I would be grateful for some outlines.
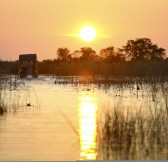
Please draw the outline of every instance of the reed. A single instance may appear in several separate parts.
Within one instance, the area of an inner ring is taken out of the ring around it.
[[[163,76],[167,76],[168,74],[168,63],[165,59],[165,61],[139,61],[133,62],[135,61],[126,62],[128,61],[122,62],[111,63],[103,62],[88,61],[80,62],[80,61],[75,63],[73,62],[70,63],[66,62],[56,62],[53,60],[49,60],[47,61],[39,62],[39,66],[38,70],[40,74],[54,74],[58,76],[76,76],[95,75],[108,76],[119,77],[117,76],[124,77],[150,77]]]
[[[7,108],[4,102],[4,95],[3,95],[7,87],[6,85],[7,85],[8,80],[5,76],[4,78],[1,74],[0,79],[0,115],[2,115],[6,113],[7,112]]]
[[[103,125],[97,120],[97,141],[98,145],[97,152],[97,159],[108,160],[164,160],[168,159],[168,154],[167,150],[168,146],[168,127],[167,123],[168,117],[168,77],[111,77],[89,76],[82,76],[77,78],[75,77],[55,77],[55,84],[71,84],[72,86],[76,85],[77,87],[81,85],[97,85],[98,88],[102,88],[108,92],[111,92],[115,102],[119,97],[119,104],[106,108],[101,108],[104,110],[108,110],[105,114],[104,118]],[[132,96],[136,96],[136,104],[141,100],[143,100],[142,104],[138,110],[137,107],[128,107],[126,112],[123,101],[124,102],[123,98],[128,96],[123,95],[125,90],[127,91],[129,90]]]
[[[147,100],[151,103],[143,105],[138,109],[136,107],[131,109],[135,111],[131,111],[129,107],[126,111],[122,104],[122,99],[120,100],[120,104],[116,105],[113,107],[109,107],[107,112],[105,113],[104,120],[101,131],[99,130],[98,137],[99,135],[98,141],[99,145],[98,159],[109,160],[164,160],[168,159],[168,150],[167,152],[168,144],[168,126],[167,122],[168,118],[167,108],[168,92],[167,94],[168,83],[158,84],[149,84],[148,87],[150,90],[150,95],[146,96],[146,102]],[[160,97],[160,95],[164,95],[164,97]]]
[[[7,113],[7,112],[11,112],[16,113],[18,111],[19,107],[25,107],[26,105],[27,100],[21,101],[21,97],[19,93],[20,87],[20,86],[22,83],[22,81],[16,76],[0,76],[0,114],[3,115]],[[21,103],[22,102],[24,103]]]

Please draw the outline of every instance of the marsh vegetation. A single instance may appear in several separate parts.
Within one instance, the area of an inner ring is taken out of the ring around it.
[[[76,149],[81,151],[81,155],[80,158],[85,159],[124,160],[128,159],[143,160],[141,159],[153,160],[168,159],[168,154],[167,150],[168,144],[168,127],[167,123],[168,117],[168,77],[102,77],[98,76],[76,77],[67,77],[69,76],[59,77],[54,75],[52,76],[43,76],[37,80],[21,79],[14,77],[1,77],[0,92],[0,108],[1,118],[5,115],[7,120],[12,112],[13,117],[22,114],[23,118],[17,120],[24,123],[28,120],[26,113],[34,112],[32,113],[39,111],[42,116],[36,115],[31,116],[31,118],[40,121],[40,125],[36,127],[42,129],[43,120],[48,123],[53,122],[50,129],[49,123],[49,130],[53,132],[53,127],[59,127],[59,120],[64,121],[65,127],[70,132],[65,136],[68,138],[74,134],[76,139],[79,139],[79,148]],[[53,152],[48,148],[50,151],[42,158],[55,159],[59,156],[53,154],[52,157],[47,156]],[[57,139],[53,138],[49,142],[54,142],[53,146],[55,149]],[[37,133],[39,137],[36,147],[40,146],[41,135]],[[70,159],[70,155],[65,153],[63,157],[58,158],[59,159],[67,156],[66,159]],[[37,109],[39,102],[43,98],[40,109]],[[18,159],[30,159],[26,156],[23,158],[17,156]],[[50,97],[49,101],[43,99],[48,96]],[[59,136],[60,132],[58,131],[54,136]],[[32,132],[31,127],[35,130],[33,126],[27,128]],[[33,151],[29,150],[28,153],[33,155]],[[28,144],[25,144],[25,147],[32,147]],[[24,136],[20,141],[25,141]],[[63,127],[59,130],[64,132]],[[18,126],[22,124],[17,122]],[[78,154],[74,159],[80,156]],[[77,100],[78,96],[81,100]],[[54,118],[56,114],[58,118]],[[28,123],[32,123],[30,119]],[[88,132],[84,130],[88,128]],[[48,136],[46,132],[44,136]],[[5,132],[1,131],[3,135]],[[14,156],[10,155],[12,159]],[[5,147],[2,143],[1,146]],[[64,148],[65,144],[61,147]],[[47,148],[47,142],[45,144]],[[7,142],[9,145],[10,141]],[[88,149],[82,150],[84,148]],[[67,142],[67,144],[71,148]]]
[[[93,86],[102,90],[109,94],[109,100],[113,100],[113,104],[105,104],[102,108],[97,111],[101,114],[97,116],[97,137],[95,138],[97,145],[96,149],[97,159],[105,160],[156,160],[160,159],[164,160],[168,158],[168,154],[167,150],[168,146],[168,126],[167,122],[168,118],[168,82],[167,77],[130,77],[109,77],[105,78],[99,77],[65,77],[56,80],[54,84],[60,84],[77,86],[84,85],[88,87],[91,87]],[[94,89],[90,88],[91,89],[86,88],[86,91],[94,91]]]
[[[168,114],[167,103],[168,95],[164,96],[163,103],[158,95],[156,91],[152,92],[152,96],[145,101],[145,104],[141,104],[139,108],[135,107],[131,107],[125,108],[123,105],[122,100],[116,105],[112,107],[109,107],[106,113],[105,112],[103,125],[99,131],[98,136],[99,146],[99,150],[98,159],[125,160],[155,160],[162,159],[166,160],[168,157],[167,146],[168,148],[168,124],[167,126]],[[162,95],[165,95],[164,90]]]

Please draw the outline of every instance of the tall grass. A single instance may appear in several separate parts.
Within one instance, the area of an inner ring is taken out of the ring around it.
[[[39,61],[38,64],[38,73],[41,74],[50,74],[60,76],[68,76],[95,75],[108,76],[112,76],[119,77],[117,76],[134,77],[143,77],[164,76],[168,76],[168,60],[166,59],[164,60],[143,61],[128,61],[109,63],[101,61],[100,62],[92,61],[87,61],[67,62],[60,62],[56,60],[49,60]],[[0,61],[0,73],[17,74],[18,74],[19,62],[17,61]]]
[[[165,83],[148,85],[150,89],[150,95],[151,99],[146,99],[151,103],[142,105],[138,110],[136,106],[132,112],[128,107],[127,112],[120,102],[120,106],[116,106],[108,108],[108,110],[105,114],[102,129],[99,129],[98,136],[99,150],[97,159],[116,160],[164,160],[168,159],[168,122],[167,124],[168,118],[167,108],[168,92],[167,90],[168,86],[168,82]],[[164,95],[163,96],[159,98],[160,95]],[[122,102],[122,100],[119,101]],[[160,101],[163,100],[163,102]]]
[[[4,93],[7,87],[8,80],[9,79],[0,75],[0,115],[2,115],[7,112],[7,109],[4,102]]]
[[[39,74],[54,74],[58,76],[79,76],[84,75],[82,76],[91,75],[112,76],[119,77],[117,76],[123,77],[121,76],[130,77],[141,77],[162,76],[167,76],[168,74],[168,62],[166,61],[150,61],[144,62],[146,61],[127,62],[111,63],[86,61],[84,62],[71,63],[63,62],[58,63],[53,61],[50,61],[46,62],[39,62],[38,66],[38,70]]]
[[[152,77],[154,78],[146,77],[109,77],[107,76],[103,78],[101,77],[94,77],[88,76],[86,77],[75,77],[71,78],[67,77],[58,77],[52,78],[55,80],[54,84],[69,84],[78,86],[80,84],[88,85],[93,84],[108,91],[111,88],[113,88],[112,95],[121,99],[119,101],[120,104],[114,105],[112,107],[108,107],[108,110],[105,114],[104,118],[103,125],[98,125],[98,154],[97,158],[105,160],[149,160],[155,160],[168,159],[168,150],[167,152],[168,144],[168,123],[167,125],[168,117],[168,77]],[[7,86],[11,84],[10,79],[4,81],[1,77],[0,82],[1,80],[2,84],[0,84],[0,113],[3,114],[11,109],[15,111],[18,107],[20,99],[8,100],[9,106],[5,105]],[[144,99],[146,103],[142,105],[138,110],[137,107],[129,108],[126,110],[122,103],[124,100],[123,92],[126,88],[128,90],[137,97],[137,103],[140,99]],[[71,122],[63,112],[61,113],[75,133],[78,137],[78,132],[73,126]],[[16,87],[17,84],[15,84],[8,87]],[[11,88],[11,93],[17,88]],[[37,95],[33,89],[36,98],[37,100]],[[31,91],[28,87],[28,93]]]
[[[27,87],[24,82],[19,78],[16,76],[10,76],[5,75],[1,76],[0,77],[0,114],[3,115],[7,113],[8,112],[14,112],[14,113],[18,111],[20,107],[22,107],[21,111],[23,111],[23,108],[27,108],[28,106],[32,106],[30,102],[30,88],[27,84]],[[38,100],[37,95],[34,89],[32,89],[33,91],[33,97],[35,97],[36,101],[36,105],[37,106],[33,105],[39,109],[40,105],[39,101]],[[20,92],[21,90],[21,94]]]
[[[168,144],[168,126],[167,122],[168,118],[168,77],[101,77],[95,76],[97,77],[84,76],[86,77],[70,77],[56,77],[55,84],[69,84],[78,86],[79,85],[97,85],[98,88],[102,88],[111,94],[113,100],[119,103],[112,105],[109,107],[103,107],[102,109],[107,111],[103,117],[103,123],[102,125],[98,119],[97,126],[97,141],[98,145],[97,152],[97,159],[106,160],[164,160],[168,159],[168,150],[167,152]],[[130,97],[131,102],[135,101],[135,108],[133,103],[129,103],[130,106],[126,108],[124,101],[126,97]],[[130,92],[127,94],[131,96],[125,96],[125,91]],[[139,101],[142,105],[137,106]]]

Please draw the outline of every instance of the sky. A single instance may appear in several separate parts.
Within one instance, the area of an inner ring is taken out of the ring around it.
[[[112,45],[117,48],[120,48],[126,44],[128,40],[138,38],[150,38],[154,44],[158,44],[158,46],[164,48],[168,51],[168,0],[0,0],[0,59],[5,60],[18,60],[19,54],[37,53],[38,60],[51,59],[55,59],[57,50],[58,48],[63,47],[69,48],[70,51],[78,50],[82,47],[90,47],[98,53],[101,49]],[[80,29],[86,25],[93,26],[97,32],[97,36],[92,42],[85,42],[78,36]]]

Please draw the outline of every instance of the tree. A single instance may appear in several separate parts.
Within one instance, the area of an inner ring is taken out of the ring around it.
[[[58,56],[57,60],[63,61],[67,61],[68,59],[68,58],[70,51],[68,48],[58,48],[57,53],[57,58]]]
[[[108,46],[110,47],[105,48],[100,51],[100,55],[104,61],[105,59],[105,61],[110,63],[119,62],[125,60],[124,56],[120,51],[120,49],[114,50],[116,49],[112,46]]]
[[[95,56],[96,58],[96,53],[92,48],[88,47],[84,47],[80,49],[80,51],[82,55],[80,58],[80,60],[86,61],[90,60],[94,60]]]
[[[157,44],[153,44],[149,38],[138,38],[134,40],[129,40],[126,45],[127,46],[123,46],[122,51],[122,52],[126,54],[128,60],[148,60],[159,59],[163,59],[165,57],[166,53],[165,54],[165,49],[161,48],[159,48]]]
[[[71,56],[71,61],[76,62],[78,62],[80,57],[82,56],[81,51],[80,50],[76,50],[70,54]]]

